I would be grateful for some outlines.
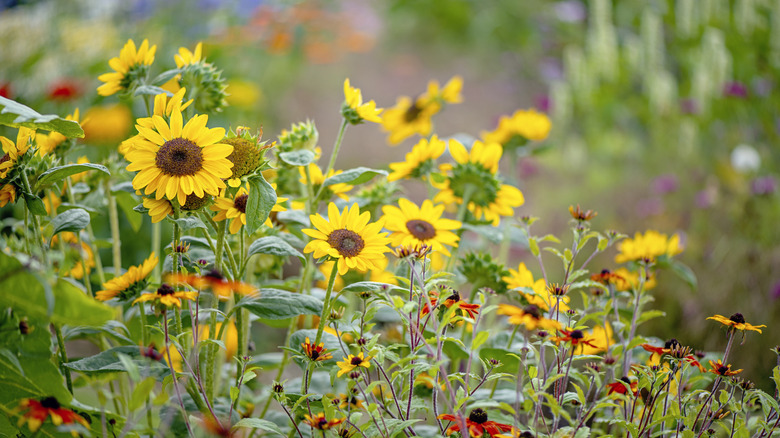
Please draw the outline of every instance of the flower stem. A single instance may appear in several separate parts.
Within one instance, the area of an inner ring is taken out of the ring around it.
[[[170,352],[171,347],[168,329],[168,323],[167,312],[163,312],[163,317],[164,333],[165,339],[166,353],[174,387],[180,405],[182,409],[182,416],[190,437],[194,436],[189,421],[178,384],[175,370],[174,370]]]
[[[49,265],[47,253],[42,237],[40,233],[40,224],[36,215],[31,211],[29,211],[29,215],[32,219],[33,237],[37,242],[40,247],[42,255],[42,259],[44,263],[47,267]],[[26,171],[22,170],[20,173],[22,177],[22,182],[25,192],[31,194],[32,190],[29,181]],[[30,209],[26,208],[25,211],[26,212]]]
[[[342,123],[339,130],[334,146],[329,163],[327,169],[323,173],[323,175],[326,179],[331,170],[333,170],[338,153],[342,144],[344,134],[346,129],[348,125],[348,121],[346,119],[342,119]],[[315,198],[313,199],[318,200],[325,188],[324,185],[321,185]]]
[[[63,365],[68,362],[68,359],[63,338],[60,327],[55,324],[53,324],[58,344],[58,347],[60,355],[60,368],[64,375],[65,375],[67,387],[70,393],[73,394],[73,389],[72,380],[70,370]]]
[[[121,242],[119,224],[118,213],[116,199],[111,192],[110,182],[106,179],[105,186],[106,196],[108,200],[109,216],[109,222],[112,240],[112,249],[114,272],[114,276],[119,276],[122,265],[121,254]]]

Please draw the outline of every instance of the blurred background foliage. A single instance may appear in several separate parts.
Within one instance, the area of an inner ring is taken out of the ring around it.
[[[752,324],[767,324],[770,329],[745,347],[757,359],[747,377],[760,380],[774,364],[775,326],[780,320],[780,238],[777,176],[780,158],[780,0],[563,0],[559,1],[407,0],[368,1],[216,0],[173,1],[135,0],[96,0],[38,1],[0,0],[0,93],[45,113],[70,114],[77,106],[90,121],[80,153],[96,160],[132,133],[133,118],[144,110],[105,102],[96,93],[97,75],[109,71],[108,62],[129,38],[158,45],[154,72],[174,67],[173,56],[181,45],[192,49],[198,41],[204,41],[204,56],[228,78],[229,108],[211,117],[210,125],[262,127],[269,139],[294,122],[312,118],[317,124],[326,154],[338,126],[342,81],[347,76],[380,106],[390,107],[398,96],[422,92],[429,78],[443,81],[456,74],[464,77],[464,104],[451,107],[436,120],[436,132],[443,137],[463,133],[475,136],[494,128],[500,116],[533,106],[550,114],[554,129],[544,148],[527,152],[507,174],[515,174],[528,202],[517,213],[542,217],[535,231],[561,234],[568,220],[567,206],[575,203],[599,212],[593,226],[628,233],[650,229],[682,235],[686,250],[679,258],[694,270],[699,284],[694,290],[672,275],[665,275],[656,290],[657,306],[669,315],[643,328],[645,333],[706,349],[722,344],[705,316],[742,312]],[[339,167],[357,165],[380,166],[402,158],[414,140],[390,149],[378,129],[361,125],[348,135]],[[128,226],[123,232],[123,250],[139,261],[149,246]],[[522,260],[534,266],[525,249],[514,248],[510,268]],[[593,268],[613,268],[612,258],[602,257]]]

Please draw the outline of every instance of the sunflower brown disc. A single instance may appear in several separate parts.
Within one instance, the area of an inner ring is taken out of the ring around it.
[[[172,176],[178,176],[193,175],[202,169],[203,159],[203,155],[201,147],[186,139],[182,138],[175,138],[164,143],[160,148],[156,155],[155,165],[165,174]]]
[[[406,223],[406,226],[409,232],[416,238],[423,241],[436,237],[436,230],[434,226],[427,221],[415,219],[416,220],[411,220]]]
[[[358,256],[365,245],[364,240],[356,233],[352,231],[344,229],[337,229],[330,233],[328,237],[327,242],[334,248],[344,257],[354,257]]]
[[[234,200],[234,206],[238,211],[242,213],[246,213],[246,207],[248,199],[248,195],[247,194],[243,194],[239,196],[237,196]]]

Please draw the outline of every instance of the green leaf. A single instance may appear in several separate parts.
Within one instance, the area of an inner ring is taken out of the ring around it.
[[[186,216],[178,219],[174,219],[167,217],[165,218],[172,222],[178,224],[182,231],[185,231],[193,229],[207,229],[206,225],[205,225],[201,219],[196,216]]]
[[[257,418],[245,418],[238,421],[230,430],[234,430],[240,428],[249,428],[262,430],[268,432],[272,432],[281,435],[285,435],[278,426],[274,423],[270,421]]]
[[[695,273],[686,265],[674,259],[672,259],[669,264],[672,271],[680,278],[687,283],[689,287],[693,290],[695,290],[697,286],[697,279]]]
[[[149,95],[154,96],[161,94],[165,94],[170,97],[174,94],[160,87],[151,85],[141,85],[135,89],[133,96]]]
[[[89,214],[86,210],[78,208],[67,210],[52,219],[51,224],[54,229],[52,235],[53,236],[61,232],[77,232],[87,227],[90,222],[90,218]]]
[[[28,209],[31,213],[37,216],[45,216],[49,213],[46,212],[45,206],[40,198],[30,193],[24,193],[25,202]]]
[[[390,291],[391,290],[408,291],[408,288],[405,288],[398,286],[385,283],[370,281],[363,281],[359,282],[353,283],[341,289],[341,293],[348,292],[361,292],[366,291],[377,292],[381,292],[386,290]]]
[[[265,180],[261,173],[259,173],[247,179],[250,187],[248,197],[246,208],[246,231],[251,235],[265,222],[277,200],[277,195],[270,183]]]
[[[305,264],[305,257],[297,250],[284,240],[279,237],[273,236],[266,236],[255,240],[249,247],[247,257],[257,254],[269,254],[282,257],[295,256],[299,258],[302,264]]]
[[[0,125],[5,125],[15,127],[23,126],[33,129],[57,132],[71,138],[75,137],[84,138],[84,132],[78,122],[62,118],[56,115],[42,115],[31,108],[12,100],[0,96]]]
[[[314,152],[309,150],[303,149],[298,151],[283,152],[279,154],[279,158],[284,162],[292,166],[306,166],[314,160],[315,156]]]
[[[323,183],[322,187],[327,187],[335,184],[344,183],[355,185],[364,183],[370,180],[377,175],[388,175],[387,171],[377,169],[373,169],[365,167],[359,167],[347,170],[339,174],[327,178]]]
[[[124,372],[128,371],[118,356],[121,354],[133,359],[142,359],[140,348],[136,346],[121,346],[108,349],[92,356],[63,364],[67,368],[90,375],[94,374]],[[141,363],[142,366],[148,366],[148,363]]]
[[[114,195],[118,205],[124,213],[134,232],[138,233],[143,222],[143,214],[136,214],[134,209],[138,204],[138,200],[131,194],[123,191],[119,191]]]
[[[141,407],[148,399],[151,392],[154,388],[156,384],[156,380],[152,377],[148,377],[138,384],[133,391],[129,405],[130,411],[135,411]]]
[[[520,361],[518,357],[514,352],[500,348],[482,348],[479,352],[479,356],[486,361],[493,359],[497,360],[502,364],[498,367],[496,367],[496,372],[499,372],[512,374],[516,374],[520,368]]]
[[[255,297],[247,297],[238,302],[235,307],[245,308],[258,317],[275,320],[286,319],[306,314],[315,315],[321,315],[323,311],[323,302],[315,297],[276,289],[264,288],[259,291],[259,296]]]
[[[477,333],[477,334],[474,338],[471,346],[472,350],[478,350],[480,346],[486,342],[489,337],[490,332],[486,331],[481,331]]]
[[[88,163],[83,163],[81,164],[70,164],[52,168],[42,173],[37,180],[34,191],[37,192],[47,186],[61,181],[71,175],[91,170],[97,170],[109,175],[111,174],[106,167],[98,164]]]
[[[152,84],[156,84],[160,85],[164,84],[177,75],[181,73],[181,69],[171,69],[161,73],[151,81]]]
[[[49,320],[53,323],[58,324],[102,326],[106,321],[114,318],[114,309],[89,297],[77,286],[68,279],[60,278],[51,286],[51,293],[53,297],[53,305],[50,310],[47,301],[46,285],[29,268],[24,266],[15,258],[0,252],[0,288],[3,292],[0,296],[0,307],[12,307],[18,312],[31,317]]]

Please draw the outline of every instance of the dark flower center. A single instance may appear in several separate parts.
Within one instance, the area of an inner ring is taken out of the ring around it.
[[[0,164],[4,163],[5,162],[10,160],[10,157],[7,153],[3,155],[1,159],[0,157]]]
[[[202,169],[203,159],[203,155],[201,147],[186,139],[182,138],[175,138],[164,143],[160,148],[156,155],[155,163],[157,168],[161,170],[164,174],[171,176],[176,176],[193,175]]]
[[[356,366],[360,365],[363,361],[363,359],[359,357],[353,357],[350,362],[352,364],[350,365]]]
[[[478,408],[471,411],[469,415],[469,420],[473,422],[478,424],[482,424],[488,421],[488,415],[482,408]]]
[[[541,313],[539,307],[535,305],[528,305],[523,308],[523,312],[528,315],[532,316],[533,318],[537,320],[541,318]]]
[[[744,324],[746,321],[744,317],[741,313],[736,313],[732,315],[731,314],[730,320],[738,324]]]
[[[575,330],[571,332],[570,337],[577,340],[585,338],[584,337],[584,335],[582,331],[580,330]]]
[[[322,417],[318,420],[318,428],[323,428],[328,422],[326,418]]]
[[[246,213],[246,207],[248,198],[248,194],[242,194],[234,199],[234,207],[242,213]]]
[[[162,296],[169,295],[173,295],[175,292],[173,288],[169,285],[164,283],[157,289],[157,294]]]
[[[317,360],[315,359],[319,358],[320,354],[318,351],[313,349],[310,353],[310,358],[313,360]]]
[[[453,292],[445,301],[450,301],[457,302],[461,300],[461,298],[458,291],[453,291]]]
[[[327,240],[328,243],[339,252],[339,254],[345,257],[353,257],[358,256],[365,245],[364,241],[361,236],[354,232],[346,229],[338,229],[330,233]]]
[[[210,270],[204,275],[202,276],[209,279],[217,281],[221,281],[224,280],[224,276],[217,270]]]
[[[41,405],[45,408],[50,409],[59,409],[61,406],[57,399],[53,397],[46,397],[40,401]]]
[[[209,195],[204,194],[204,197],[199,197],[194,194],[191,194],[186,197],[186,202],[181,208],[182,210],[191,211],[199,209],[208,203],[211,198]]]
[[[414,121],[418,118],[421,113],[423,108],[416,103],[408,108],[404,114],[404,122],[410,123]]]
[[[667,341],[666,342],[664,348],[667,349],[673,349],[682,345],[674,338],[672,338]]]
[[[601,272],[602,275],[606,275],[607,276],[611,273],[610,270],[606,269],[603,269]]]
[[[717,368],[717,370],[718,374],[723,375],[725,375],[728,370],[728,367],[723,365],[722,365]]]
[[[411,220],[406,223],[406,226],[409,232],[416,238],[422,241],[430,239],[436,236],[436,230],[433,225],[426,221],[420,220]]]

